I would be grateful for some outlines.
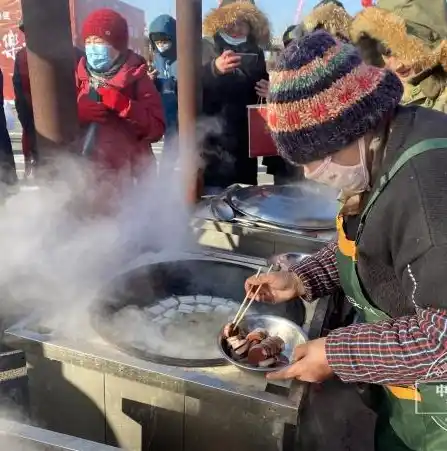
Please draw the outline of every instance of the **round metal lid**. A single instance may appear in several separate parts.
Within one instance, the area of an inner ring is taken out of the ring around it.
[[[306,182],[299,185],[279,186],[261,186],[237,187],[228,194],[227,200],[236,211],[255,221],[260,221],[287,228],[301,230],[331,230],[335,228],[335,220],[338,210],[337,192],[330,188],[310,182]]]

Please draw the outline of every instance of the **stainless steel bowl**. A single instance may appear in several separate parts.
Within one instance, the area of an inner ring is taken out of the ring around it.
[[[284,340],[285,344],[285,349],[283,353],[290,361],[292,359],[293,351],[296,346],[307,342],[307,337],[302,328],[290,321],[281,317],[270,315],[247,315],[240,324],[241,329],[251,331],[257,328],[262,328],[267,330],[270,336],[278,336]],[[218,347],[225,360],[238,367],[245,370],[263,373],[278,371],[278,367],[261,368],[237,361],[230,356],[223,334],[224,325],[221,330],[218,337]]]

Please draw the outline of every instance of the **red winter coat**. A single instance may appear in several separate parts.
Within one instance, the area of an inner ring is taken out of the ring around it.
[[[130,51],[127,60],[116,75],[106,81],[107,85],[105,89],[117,90],[126,97],[130,99],[130,106],[126,111],[119,113],[110,110],[105,123],[98,123],[92,156],[98,167],[113,178],[115,174],[125,178],[137,176],[149,160],[153,160],[151,144],[160,140],[165,132],[164,116],[161,98],[154,84],[147,74],[147,63],[142,57]],[[86,67],[86,60],[84,56],[79,63],[77,72],[78,102],[85,96],[89,96],[90,89],[89,76]],[[79,119],[82,126],[88,127],[89,123],[80,115]]]

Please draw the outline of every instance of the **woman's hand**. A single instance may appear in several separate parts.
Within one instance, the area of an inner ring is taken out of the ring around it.
[[[261,80],[256,83],[255,89],[258,96],[263,98],[267,98],[269,91],[269,81],[267,80]]]
[[[83,122],[88,122],[105,123],[107,120],[109,114],[106,108],[102,103],[91,100],[87,95],[82,95],[78,100],[78,113],[79,119]]]
[[[241,62],[241,57],[237,55],[231,50],[227,50],[222,53],[215,61],[215,66],[218,72],[223,75],[227,74],[232,72],[240,66]]]
[[[304,295],[305,293],[305,288],[299,276],[291,272],[285,271],[281,271],[268,274],[261,274],[259,277],[253,276],[246,280],[245,285],[245,289],[247,293],[254,294],[261,284],[261,287],[259,292],[255,299],[256,301],[275,303],[283,303]]]
[[[107,88],[103,87],[98,89],[98,93],[102,96],[102,103],[109,109],[118,113],[121,113],[129,108],[130,104],[130,99],[126,97],[126,96],[116,89],[112,88]]]
[[[154,81],[158,76],[158,71],[155,69],[151,70],[150,70],[148,74],[151,80]]]
[[[305,344],[297,346],[294,351],[293,359],[295,363],[288,367],[282,370],[268,374],[267,377],[270,380],[281,380],[296,379],[304,382],[317,383],[322,382],[333,376],[333,372],[328,362],[325,348],[326,342],[326,338],[319,339],[310,341]]]

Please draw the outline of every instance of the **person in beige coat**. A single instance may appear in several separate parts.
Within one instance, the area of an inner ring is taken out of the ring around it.
[[[418,105],[442,111],[447,113],[447,37],[446,4],[445,0],[384,0],[380,0],[376,6],[366,8],[355,17],[350,28],[350,37],[354,43],[380,60],[379,64],[385,65],[398,75],[404,86],[403,105]]]

